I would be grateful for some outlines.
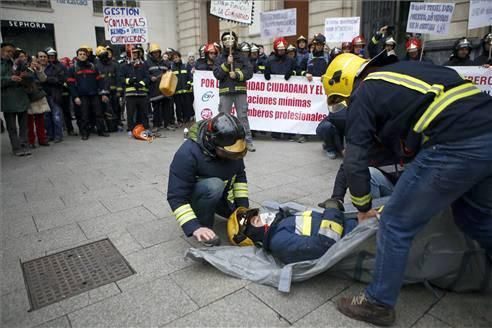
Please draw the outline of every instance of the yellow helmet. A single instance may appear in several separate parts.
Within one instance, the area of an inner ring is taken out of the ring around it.
[[[363,68],[365,67],[369,60],[350,53],[344,53],[339,55],[331,62],[322,78],[324,90],[328,98],[328,105],[332,105],[343,101],[347,98],[349,98],[352,92],[355,79]]]
[[[99,57],[102,53],[107,52],[107,48],[104,46],[98,46],[96,49],[96,56],[98,56]]]
[[[86,49],[87,51],[91,53],[93,52],[93,48],[87,45],[82,45],[78,48],[81,49]]]
[[[149,51],[148,52],[150,53],[158,51],[161,51],[162,52],[160,47],[159,45],[155,43],[151,43],[149,47]]]
[[[248,220],[245,214],[249,211],[254,211],[248,209],[244,207],[239,207],[231,214],[227,222],[227,232],[229,241],[232,245],[241,246],[254,246],[254,242],[248,237],[244,233]],[[257,214],[259,209],[255,209]]]

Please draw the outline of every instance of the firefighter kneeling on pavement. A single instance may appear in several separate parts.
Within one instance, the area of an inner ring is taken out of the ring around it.
[[[415,156],[398,180],[390,199],[381,215],[377,240],[376,260],[371,283],[361,295],[341,298],[337,304],[338,310],[351,318],[385,326],[395,323],[395,307],[403,280],[410,247],[415,236],[438,213],[451,207],[456,225],[470,238],[477,241],[486,251],[488,260],[492,261],[492,97],[482,92],[468,80],[464,80],[455,70],[425,62],[416,65],[407,61],[375,68],[370,61],[351,54],[341,54],[331,62],[323,78],[323,83],[329,106],[347,100],[346,145],[344,163],[345,172],[353,203],[359,211],[358,222],[377,215],[371,204],[369,164],[369,151],[378,141],[397,155],[401,152],[415,152]]]
[[[176,153],[170,166],[167,199],[178,221],[186,236],[193,236],[206,246],[220,245],[220,240],[213,230],[215,213],[227,218],[237,207],[249,207],[247,180],[243,158],[247,152],[244,129],[237,118],[229,114],[221,113],[213,118],[195,123],[190,129],[187,140],[183,143]]]

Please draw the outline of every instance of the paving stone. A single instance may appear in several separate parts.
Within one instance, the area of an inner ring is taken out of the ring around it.
[[[1,295],[7,294],[19,289],[23,289],[25,286],[25,284],[19,258],[11,255],[7,255],[4,251],[2,255],[1,266],[1,277],[0,281],[1,289]],[[33,259],[38,256],[32,256]]]
[[[65,194],[61,196],[62,199],[67,206],[76,206],[82,203],[89,201],[98,201],[102,199],[106,199],[117,198],[124,194],[123,190],[115,185],[111,185],[101,189],[80,191],[72,193]]]
[[[127,291],[118,296],[110,298],[77,311],[69,314],[70,321],[73,328],[82,327],[128,327],[133,326],[150,327],[154,327],[162,325],[191,312],[198,308],[188,296],[172,281],[169,278],[165,277],[153,281],[138,288]]]
[[[71,328],[71,326],[67,316],[63,316],[58,318],[44,323],[40,325],[35,327],[36,328]]]
[[[283,293],[274,288],[253,283],[246,287],[249,291],[255,295],[265,303],[270,305],[273,309],[285,318],[292,323],[298,320],[324,303],[332,297],[341,292],[351,284],[350,281],[337,278],[324,274],[315,277],[303,282],[292,284],[290,293]]]
[[[262,203],[267,200],[275,200],[281,203],[284,202],[288,202],[306,196],[306,192],[299,189],[292,185],[288,186],[284,185],[279,188],[273,188],[264,190],[256,193],[250,196],[250,200],[251,199],[259,203]]]
[[[1,213],[7,217],[10,217],[22,214],[34,214],[47,213],[64,208],[66,204],[59,198],[55,198],[46,200],[27,203],[27,205],[21,205],[4,209],[3,213]]]
[[[65,313],[70,313],[82,308],[110,297],[121,293],[119,289],[115,283],[108,284],[78,295],[72,297],[61,301],[57,304],[62,308]]]
[[[16,238],[8,238],[6,241],[6,247],[5,252],[12,256],[21,258],[24,261],[43,255],[48,251],[65,247],[78,242],[86,241],[87,239],[79,227],[75,224],[68,225]]]
[[[2,215],[1,234],[4,238],[16,238],[25,235],[35,233],[37,232],[36,226],[34,223],[33,216],[28,214],[22,214],[18,215],[14,215],[10,216]]]
[[[190,247],[187,243],[181,239],[174,240],[159,244],[128,255],[126,259],[132,267],[138,273],[117,282],[118,286],[123,290],[129,289],[146,282],[169,274],[184,268],[193,264],[194,262],[184,259],[184,253]]]
[[[452,326],[440,320],[433,316],[432,315],[426,314],[416,322],[417,323],[411,327],[414,328],[426,328],[430,327],[435,328],[451,328]]]
[[[122,255],[125,256],[143,249],[142,245],[136,241],[130,233],[126,231],[119,231],[113,232],[108,234],[107,236]]]
[[[0,196],[1,201],[2,209],[12,207],[17,207],[25,205],[27,203],[24,192],[18,192],[14,193],[6,192],[2,192]]]
[[[182,230],[174,218],[168,218],[160,219],[132,226],[127,227],[127,231],[134,237],[137,242],[145,248],[171,240],[178,238],[183,235]]]
[[[147,194],[136,193],[131,195],[123,194],[117,198],[107,199],[103,198],[101,201],[105,207],[109,209],[113,213],[147,204],[151,204],[154,202],[158,203],[166,201],[164,195],[153,188],[153,193]]]
[[[142,223],[157,219],[154,215],[143,207],[136,207],[128,210],[97,217],[95,218],[79,222],[81,228],[89,239],[93,239],[99,236],[107,235],[109,233],[118,231],[122,231],[127,227],[138,223]]]
[[[39,231],[47,230],[54,227],[61,226],[75,222],[86,220],[109,213],[109,212],[99,201],[90,201],[79,205],[65,208],[57,211],[38,215],[34,214],[34,220]]]
[[[168,327],[266,327],[287,327],[288,323],[266,305],[261,302],[247,291],[242,289],[197,311],[170,323]]]
[[[226,275],[207,263],[195,263],[189,267],[171,274],[171,278],[201,307],[202,307],[238,290],[247,285],[250,281],[234,278]]]
[[[420,318],[438,301],[433,294],[422,285],[418,284],[419,285],[412,285],[404,286],[401,291],[396,308],[396,319],[395,326],[400,327],[411,327]],[[365,284],[358,283],[354,283],[351,287],[335,297],[334,302],[336,302],[341,296],[353,296],[358,294],[363,291],[366,286]]]
[[[318,308],[301,319],[299,321],[295,322],[294,327],[309,327],[313,328],[317,327],[321,328],[330,327],[357,328],[370,327],[374,327],[373,325],[358,321],[345,316],[336,309],[336,305],[332,302],[328,301]]]
[[[428,312],[435,317],[455,327],[492,327],[492,292],[486,293],[448,293]]]
[[[26,290],[24,289],[18,289],[11,293],[2,296],[1,321],[1,326],[5,328],[21,328],[19,327],[25,328],[32,327],[57,318],[65,314],[63,310],[58,303],[53,304],[35,311],[29,312],[30,307]]]

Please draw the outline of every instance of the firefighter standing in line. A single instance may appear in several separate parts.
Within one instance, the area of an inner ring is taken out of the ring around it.
[[[406,41],[405,45],[406,51],[406,55],[404,59],[401,60],[406,61],[421,62],[419,61],[432,63],[432,60],[428,59],[425,55],[420,56],[423,50],[422,47],[422,42],[419,38],[415,37],[411,37]]]
[[[325,56],[324,49],[326,39],[324,35],[318,32],[314,37],[312,42],[314,46],[314,49],[312,54],[312,58],[308,60],[304,59],[303,63],[301,66],[303,70],[301,74],[306,76],[307,80],[311,82],[313,77],[321,77],[325,72],[328,65],[328,56]]]
[[[116,132],[118,128],[118,117],[115,113],[115,104],[117,104],[118,98],[117,93],[117,89],[119,81],[118,70],[117,64],[110,59],[109,52],[105,46],[98,46],[96,49],[96,55],[97,59],[96,66],[100,73],[103,79],[103,89],[100,93],[107,96],[110,101],[103,104],[103,110],[107,132]]]
[[[252,78],[253,74],[253,69],[248,58],[241,53],[237,48],[238,42],[237,35],[233,32],[224,32],[221,37],[223,45],[223,53],[217,59],[215,67],[213,72],[216,79],[219,80],[219,112],[227,113],[231,113],[233,104],[235,107],[237,116],[245,130],[246,134],[246,139],[248,151],[254,152],[256,150],[254,146],[248,118],[248,107],[246,91],[246,81]]]
[[[195,69],[198,70],[213,71],[214,65],[219,51],[217,47],[212,43],[208,43],[210,44],[205,45],[204,51],[205,57],[203,61],[197,61],[197,63]]]
[[[455,43],[453,48],[453,52],[450,58],[443,66],[474,66],[473,62],[470,58],[470,54],[472,50],[472,43],[465,37],[458,39]]]
[[[492,33],[487,33],[489,34],[485,35],[481,41],[482,50],[482,54],[474,59],[474,65],[480,65],[478,66],[487,65],[488,68],[492,63]]]
[[[210,246],[219,245],[220,241],[213,230],[215,212],[226,218],[238,207],[249,208],[248,187],[243,158],[247,152],[244,129],[237,118],[228,114],[220,113],[211,119],[195,123],[190,129],[187,139],[177,151],[170,166],[167,199],[181,228],[188,237],[194,236],[198,241]]]
[[[483,247],[492,259],[492,117],[490,113],[492,98],[464,79],[453,69],[428,63],[413,64],[408,62],[401,62],[375,69],[364,59],[348,54],[341,54],[328,67],[323,82],[329,105],[348,100],[346,136],[346,147],[344,166],[352,201],[359,212],[357,216],[360,221],[377,215],[372,209],[369,183],[368,152],[377,140],[394,153],[413,151],[416,155],[399,179],[392,195],[381,216],[377,238],[377,254],[372,282],[364,292],[357,296],[341,298],[337,304],[339,311],[352,318],[380,325],[392,325],[395,320],[395,307],[402,282],[410,246],[415,235],[439,212],[451,206],[457,226]]]
[[[149,95],[151,99],[159,98],[151,102],[153,113],[153,131],[156,132],[163,126],[164,118],[167,114],[168,116],[170,98],[166,97],[160,97],[162,94],[159,89],[159,85],[163,74],[167,72],[171,67],[162,58],[162,51],[159,45],[155,43],[151,43],[149,47],[149,54],[146,63],[150,80]]]
[[[143,59],[144,50],[139,44],[136,47],[132,49],[132,60],[121,67],[121,80],[125,93],[127,116],[127,127],[128,135],[131,136],[133,128],[138,124],[144,124],[145,129],[149,129],[148,112],[148,88],[150,81],[147,67]]]
[[[181,55],[178,51],[174,51],[171,56],[173,62],[172,71],[176,76],[178,80],[175,93],[173,97],[176,108],[176,114],[178,125],[189,124],[194,115],[192,83],[193,82],[193,78],[190,67],[182,62]]]
[[[108,96],[102,94],[103,88],[103,79],[94,64],[88,60],[89,51],[85,48],[79,48],[76,53],[77,59],[73,67],[69,68],[67,82],[71,96],[76,106],[79,106],[80,115],[77,124],[79,127],[82,140],[88,140],[90,133],[90,118],[92,113],[95,117],[96,121],[97,132],[99,136],[107,137],[110,135],[105,132],[103,111],[102,110],[101,101],[105,103],[109,102]]]
[[[363,35],[359,35],[355,37],[354,37],[351,42],[352,46],[352,53],[363,58],[366,58],[365,48],[366,44],[366,41]]]
[[[251,64],[253,68],[253,73],[259,73],[260,71],[258,66],[259,52],[259,47],[254,43],[252,43],[251,46],[250,57],[249,57]],[[263,69],[264,71],[264,67],[263,65]]]
[[[304,61],[308,62],[310,54],[308,47],[307,46],[308,39],[303,36],[302,35],[297,38],[296,43],[297,48],[296,51],[297,52],[296,57],[296,63],[298,67],[302,67],[301,66],[303,62]]]

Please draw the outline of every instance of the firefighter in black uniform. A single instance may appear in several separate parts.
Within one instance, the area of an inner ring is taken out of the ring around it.
[[[204,53],[205,53],[205,57],[203,61],[197,61],[197,63],[195,67],[196,70],[200,70],[213,71],[215,61],[218,55],[219,51],[219,49],[212,43],[210,43],[205,46]]]
[[[175,51],[170,55],[173,62],[172,71],[176,76],[178,80],[175,94],[173,98],[176,105],[176,116],[179,125],[188,124],[194,115],[192,87],[192,83],[193,79],[190,67],[182,62],[181,55],[178,51]]]
[[[119,117],[117,113],[118,99],[118,94],[117,89],[119,86],[119,75],[118,64],[110,59],[108,49],[103,46],[98,46],[96,49],[96,56],[98,59],[95,64],[103,78],[103,88],[102,93],[108,97],[108,102],[103,103],[103,109],[107,132],[116,132],[118,128]]]
[[[183,143],[176,153],[170,166],[167,199],[178,221],[186,236],[194,236],[198,241],[203,242],[208,246],[217,245],[221,243],[213,230],[215,212],[228,218],[237,207],[249,207],[247,178],[243,158],[247,152],[244,129],[236,117],[220,112],[215,118],[196,123],[190,129],[187,140]]]
[[[378,215],[372,208],[369,181],[368,158],[369,150],[378,141],[397,157],[402,153],[414,152],[415,157],[399,178],[392,195],[381,216],[379,225],[377,254],[372,282],[364,292],[358,296],[341,298],[338,303],[338,309],[347,316],[379,325],[392,325],[395,320],[395,307],[402,283],[410,247],[414,237],[435,214],[451,206],[457,226],[472,239],[476,240],[492,258],[492,116],[490,112],[492,97],[482,92],[469,81],[464,79],[453,69],[424,62],[417,65],[407,62],[401,62],[379,68],[371,67],[367,60],[350,54],[338,55],[327,69],[323,82],[329,105],[348,100],[344,166],[352,201],[359,211],[357,218],[361,221]]]
[[[474,64],[470,58],[470,54],[472,49],[472,43],[465,37],[458,39],[455,43],[453,47],[453,52],[448,61],[443,66],[473,66]]]
[[[149,47],[149,54],[146,63],[150,80],[149,95],[153,111],[153,130],[156,131],[162,126],[165,115],[169,115],[170,98],[163,96],[159,89],[159,86],[162,75],[171,68],[168,63],[163,60],[161,56],[162,52],[160,46],[155,43],[151,43]]]
[[[75,105],[80,107],[80,115],[77,124],[79,127],[82,140],[88,140],[90,132],[89,121],[92,112],[95,116],[98,135],[106,137],[110,136],[105,132],[103,111],[102,110],[101,101],[108,102],[110,98],[103,94],[103,79],[94,63],[88,61],[89,52],[86,47],[77,49],[77,60],[72,68],[70,68],[68,73],[67,82],[71,96],[74,100]]]
[[[486,65],[492,65],[492,33],[487,33],[481,41],[482,50],[482,54],[474,59],[474,64],[479,66]]]
[[[121,83],[125,93],[127,116],[127,131],[130,136],[133,129],[137,124],[144,124],[145,129],[149,129],[148,112],[148,95],[150,80],[147,67],[143,59],[144,50],[139,44],[136,47],[132,49],[132,56],[131,61],[121,67]]]
[[[328,56],[325,56],[324,49],[326,39],[324,35],[318,32],[314,37],[312,42],[314,46],[314,49],[312,54],[312,58],[308,60],[306,56],[301,66],[301,75],[305,75],[308,80],[311,81],[313,76],[317,77],[321,77],[325,72],[328,65]]]

